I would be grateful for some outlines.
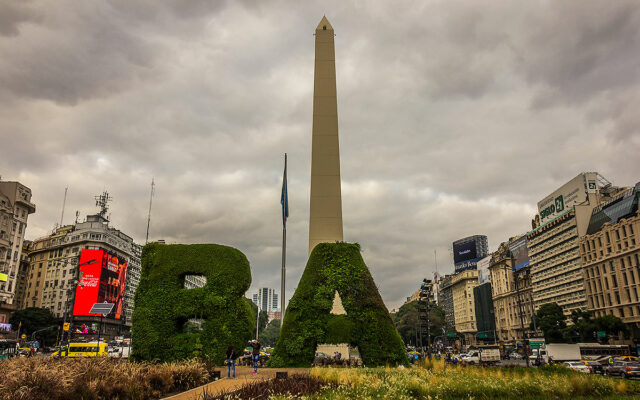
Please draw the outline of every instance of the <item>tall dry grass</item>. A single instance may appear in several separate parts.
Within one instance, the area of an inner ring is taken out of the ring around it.
[[[312,377],[340,385],[338,387],[310,397],[314,399],[372,399],[376,398],[395,399],[413,399],[417,398],[432,399],[538,399],[611,398],[640,398],[640,381],[622,381],[599,376],[580,373],[561,368],[543,368],[537,369],[515,368],[490,368],[455,366],[446,365],[441,361],[426,361],[411,369],[382,368],[372,369],[353,369],[313,368],[311,372]]]
[[[84,399],[88,400],[111,399],[129,400],[156,399],[171,393],[187,390],[211,381],[212,371],[210,367],[199,361],[190,361],[158,364],[146,363],[131,363],[121,360],[106,358],[72,359],[64,358],[15,358],[0,362],[0,399],[13,400],[41,400]]]

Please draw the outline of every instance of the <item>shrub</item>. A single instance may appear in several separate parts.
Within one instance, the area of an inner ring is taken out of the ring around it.
[[[137,360],[155,360],[168,361],[199,357],[208,358],[219,365],[224,362],[227,345],[232,345],[237,349],[242,349],[255,328],[253,314],[244,295],[252,280],[247,258],[239,251],[229,247],[211,244],[181,245],[168,245],[152,243],[145,246],[142,253],[142,270],[140,282],[135,295],[135,308],[132,320],[132,357]],[[203,288],[184,289],[184,277],[189,274],[204,275],[208,280]],[[197,318],[204,321],[202,331],[188,332],[184,327],[189,318]]]
[[[321,243],[316,246],[311,254],[304,272],[296,291],[287,308],[283,325],[270,361],[270,366],[281,367],[303,367],[310,366],[314,358],[318,343],[348,343],[358,347],[364,364],[370,366],[408,364],[403,343],[384,304],[371,275],[360,254],[360,249],[357,244],[339,243]],[[330,314],[336,290],[340,296],[347,315],[339,316]]]

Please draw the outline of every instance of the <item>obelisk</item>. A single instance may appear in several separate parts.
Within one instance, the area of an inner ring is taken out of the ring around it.
[[[343,241],[340,165],[339,150],[336,85],[334,35],[334,29],[324,15],[315,31],[315,53],[312,142],[311,186],[310,201],[309,246],[309,255],[317,243]]]

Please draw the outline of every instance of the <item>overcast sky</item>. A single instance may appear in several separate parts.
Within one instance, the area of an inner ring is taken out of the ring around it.
[[[288,298],[293,294],[307,258],[314,50],[314,29],[325,13],[335,29],[337,79],[345,241],[360,242],[365,260],[389,309],[398,307],[435,268],[434,249],[440,273],[453,271],[451,241],[470,235],[487,234],[491,251],[509,237],[528,231],[538,201],[582,171],[597,171],[615,184],[628,186],[640,180],[640,5],[633,1],[452,2],[448,1],[267,2],[261,1],[37,1],[4,0],[0,2],[0,170],[3,180],[17,180],[31,188],[37,212],[29,217],[27,239],[46,235],[60,219],[64,188],[69,187],[64,223],[72,223],[77,209],[82,218],[95,211],[93,196],[106,189],[114,198],[110,210],[112,224],[144,244],[151,178],[157,183],[149,238],[175,243],[221,243],[241,249],[252,264],[252,292],[258,287],[279,288],[281,248],[280,195],[284,152],[289,153]]]

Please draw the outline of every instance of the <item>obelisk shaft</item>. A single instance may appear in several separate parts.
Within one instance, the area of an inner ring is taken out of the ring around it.
[[[315,63],[313,109],[311,184],[310,207],[309,242],[309,255],[317,243],[343,241],[340,165],[337,110],[334,35],[334,31],[327,18],[323,17],[316,30],[315,39]]]

